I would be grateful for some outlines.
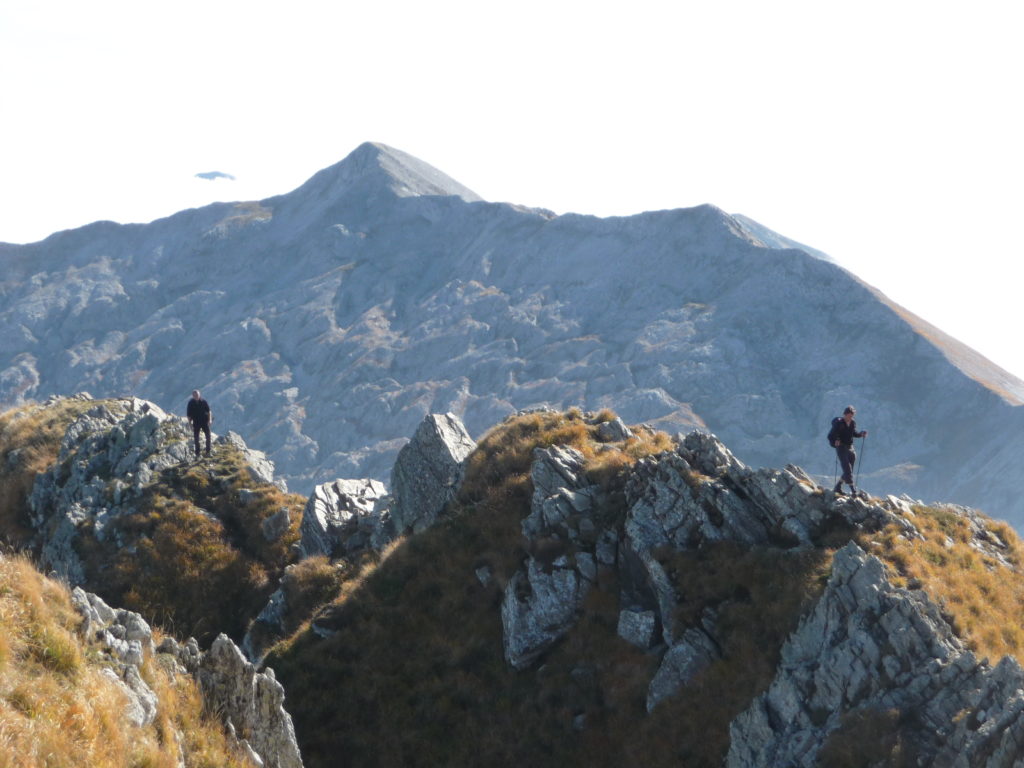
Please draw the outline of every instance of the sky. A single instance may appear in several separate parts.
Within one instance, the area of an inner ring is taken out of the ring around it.
[[[518,0],[514,3],[387,0],[368,2],[181,0],[172,4],[114,0],[0,0],[0,242],[24,243],[97,220],[145,222],[217,200],[258,199],[287,192],[367,141],[383,142],[424,160],[489,200],[607,217],[711,203],[822,251],[900,303],[1024,379],[1024,349],[1018,329],[1023,248],[1017,232],[1024,207],[1024,2],[867,0],[857,3],[730,0],[691,2]]]

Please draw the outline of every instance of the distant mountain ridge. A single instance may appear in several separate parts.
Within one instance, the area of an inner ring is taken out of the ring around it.
[[[825,477],[835,461],[823,438],[830,417],[852,401],[869,436],[862,480],[874,492],[893,491],[973,505],[1021,524],[1016,503],[1024,383],[892,302],[813,249],[805,249],[751,220],[708,206],[602,219],[489,202],[420,160],[384,145],[367,143],[290,193],[256,202],[214,204],[139,226],[99,223],[53,235],[38,244],[0,247],[4,278],[0,285],[0,407],[85,390],[98,397],[133,394],[181,411],[191,389],[199,387],[209,397],[220,429],[234,429],[270,456],[295,491],[339,477],[386,477],[396,452],[427,413],[452,411],[477,435],[515,409],[539,405],[613,408],[626,419],[677,431],[701,425],[721,436],[747,464],[775,466],[791,461]]]

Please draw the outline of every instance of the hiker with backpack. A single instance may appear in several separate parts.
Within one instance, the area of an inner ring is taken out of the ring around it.
[[[858,432],[854,418],[856,411],[852,405],[845,408],[842,416],[833,418],[827,439],[829,443],[836,451],[838,460],[842,468],[842,477],[835,485],[833,492],[837,494],[842,494],[842,486],[845,482],[849,487],[852,495],[857,495],[857,490],[854,484],[853,469],[857,458],[853,445],[854,438],[864,437],[868,434],[866,430]]]

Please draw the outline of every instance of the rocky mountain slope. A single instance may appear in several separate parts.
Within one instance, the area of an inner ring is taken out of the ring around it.
[[[676,444],[643,428],[624,430],[606,415],[529,413],[497,426],[466,459],[462,489],[437,524],[399,543],[266,658],[290,693],[297,734],[308,766],[334,765],[339,754],[352,766],[525,764],[554,765],[901,766],[1012,766],[1024,759],[1024,671],[1011,654],[1021,653],[1022,548],[1011,529],[959,506],[928,507],[907,497],[852,499],[819,487],[798,468],[751,470],[708,433],[693,432]]]
[[[819,477],[833,473],[833,457],[822,440],[829,418],[851,401],[871,434],[862,481],[872,490],[964,502],[1020,523],[1017,486],[1024,384],[894,304],[838,266],[743,217],[732,217],[711,206],[605,219],[489,203],[419,160],[382,145],[366,144],[289,194],[257,202],[212,205],[144,225],[95,224],[24,246],[0,245],[0,328],[0,408],[85,389],[101,397],[138,396],[179,412],[194,387],[209,395],[220,428],[244,434],[299,491],[339,477],[371,477],[385,482],[397,451],[427,413],[453,412],[475,436],[513,410],[541,404],[616,409],[628,422],[648,422],[671,432],[704,425],[727,441],[744,461],[755,466],[795,462]]]
[[[377,480],[338,478],[315,487],[307,500],[281,493],[269,462],[236,435],[217,439],[213,457],[192,461],[182,419],[136,398],[98,401],[79,395],[0,414],[0,539],[36,557],[54,575],[83,585],[72,591],[0,556],[0,670],[28,658],[66,682],[47,684],[46,712],[76,707],[78,682],[104,678],[118,735],[157,755],[152,736],[189,765],[188,750],[222,749],[221,764],[351,766],[522,764],[796,766],[890,765],[1011,766],[1024,759],[1024,673],[1016,660],[1024,651],[1024,550],[1012,529],[964,507],[924,504],[907,496],[856,498],[833,495],[796,466],[752,470],[705,430],[672,437],[647,425],[628,426],[612,412],[525,411],[502,421],[476,444],[453,414],[428,414],[396,457],[388,492]],[[0,717],[21,735],[44,705],[18,671],[0,678]],[[190,720],[165,693],[192,686],[224,725],[206,746],[177,736]],[[15,618],[17,611],[38,621],[42,603],[57,607],[58,621],[36,631]],[[81,755],[95,740],[60,744],[61,756]],[[154,637],[150,621],[181,638]],[[150,764],[178,764],[161,753]],[[114,609],[95,590],[117,599]]]
[[[204,654],[192,640],[183,647],[168,637],[160,637],[138,613],[112,608],[97,596],[44,577],[22,558],[0,554],[0,727],[4,733],[0,757],[4,764],[24,766],[86,765],[98,768],[198,766],[302,768],[290,718],[283,708],[283,690],[270,673],[260,673],[245,662],[237,648],[224,635]]]

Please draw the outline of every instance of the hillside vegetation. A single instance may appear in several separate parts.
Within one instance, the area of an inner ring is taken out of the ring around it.
[[[716,496],[751,508],[771,502],[749,496],[750,489],[772,488],[780,476],[734,468],[713,478],[680,459],[684,446],[644,425],[621,441],[601,433],[616,414],[573,411],[521,413],[490,430],[466,460],[460,492],[435,526],[352,560],[314,557],[294,563],[303,498],[253,480],[240,448],[221,442],[210,460],[174,463],[156,473],[129,513],[107,522],[103,537],[86,525],[75,544],[91,590],[182,637],[194,634],[204,645],[219,631],[239,637],[280,583],[289,609],[282,625],[295,632],[272,648],[265,661],[283,684],[306,765],[380,766],[576,765],[719,766],[730,748],[730,727],[777,678],[783,646],[827,590],[836,552],[851,542],[881,559],[892,585],[929,596],[962,643],[993,664],[1008,655],[1024,657],[1024,549],[1011,527],[961,507],[872,500],[885,525],[854,524],[839,511],[858,508],[859,500],[836,501],[797,469],[789,476],[794,495],[819,523],[801,544],[790,529],[769,530],[761,544],[709,538],[655,548],[649,554],[676,594],[668,622],[682,629],[702,626],[713,616],[715,655],[678,693],[650,702],[650,686],[666,654],[660,639],[646,651],[619,636],[624,594],[635,594],[638,564],[621,555],[614,566],[601,564],[569,630],[519,672],[504,656],[503,600],[527,560],[550,572],[563,560],[576,561],[578,540],[522,533],[535,494],[530,469],[547,448],[569,445],[582,455],[587,484],[598,489],[587,522],[624,540],[627,517],[635,521],[633,481],[666,458],[683,474],[676,492],[689,496],[696,514],[721,515]],[[27,561],[8,557],[0,562],[0,752],[57,755],[41,765],[173,765],[175,731],[205,732],[197,695],[176,687],[184,702],[163,706],[150,736],[124,740],[115,693],[104,692],[100,658],[79,642],[65,588],[35,572]],[[0,416],[0,535],[8,549],[34,546],[28,498],[38,472],[64,477],[77,457],[59,457],[65,431],[98,403],[71,399],[30,406]],[[820,756],[831,766],[912,765],[919,755],[913,713],[894,709],[852,712],[830,734]],[[215,729],[182,745],[186,766],[234,764],[221,734]],[[145,681],[163,697],[171,680],[149,661]],[[268,538],[263,523],[288,508],[290,521],[282,534]],[[187,436],[168,421],[159,438],[172,447]],[[99,461],[96,486],[115,482]]]
[[[668,435],[638,429],[639,437],[618,450],[601,443],[577,411],[533,414],[513,419],[489,432],[469,460],[461,496],[445,523],[404,542],[314,620],[325,641],[307,627],[276,649],[267,660],[290,692],[299,741],[309,766],[330,765],[333,753],[351,755],[351,765],[480,765],[512,760],[534,765],[678,765],[681,755],[691,764],[710,764],[722,758],[729,721],[770,678],[781,642],[822,584],[828,566],[826,553],[743,552],[730,545],[710,548],[674,562],[675,569],[702,580],[683,610],[695,612],[727,595],[745,594],[720,620],[731,639],[725,662],[710,671],[689,696],[675,698],[648,715],[644,707],[647,685],[658,664],[657,656],[641,653],[617,636],[619,586],[612,571],[603,572],[578,625],[535,671],[514,672],[504,662],[499,611],[504,585],[525,555],[519,523],[529,510],[531,487],[529,474],[533,448],[572,444],[587,457],[591,479],[603,485],[614,501],[599,513],[609,519],[623,517],[621,493],[625,472],[638,458],[670,448]],[[345,695],[321,684],[324,679],[345,681]],[[493,576],[485,586],[473,574],[487,568]],[[582,715],[587,727],[577,731]]]
[[[178,637],[196,636],[204,646],[221,631],[239,640],[251,619],[265,603],[292,556],[291,547],[297,541],[305,497],[281,492],[275,485],[254,480],[239,449],[229,442],[217,443],[210,458],[200,462],[174,463],[158,473],[127,512],[109,521],[100,537],[92,520],[81,526],[73,546],[86,572],[84,586],[112,604],[135,611]],[[50,471],[61,481],[67,477],[72,463],[87,463],[93,473],[89,481],[104,485],[103,494],[110,500],[126,483],[115,476],[103,456],[79,455],[87,450],[80,445],[57,465],[62,440],[69,427],[89,412],[102,408],[119,414],[123,401],[70,398],[30,405],[0,415],[0,539],[15,549],[29,548],[37,554],[28,501],[38,474]],[[154,450],[165,450],[188,439],[184,425],[169,421],[160,428]],[[262,530],[265,520],[287,508],[289,526],[271,542]]]
[[[189,677],[176,675],[149,657],[141,667],[142,677],[159,698],[158,715],[152,724],[139,727],[127,723],[125,694],[116,677],[103,672],[108,666],[102,655],[79,636],[81,617],[74,609],[65,585],[42,576],[24,557],[0,556],[0,765],[4,768],[175,768],[218,768],[254,765],[231,748],[222,726],[205,713],[197,686]]]
[[[29,404],[0,414],[0,541],[16,548],[24,546],[32,534],[29,519],[28,498],[37,474],[44,471],[56,462],[61,442],[68,426],[80,415],[95,405],[96,401],[72,398],[55,400],[44,404]]]
[[[509,761],[532,765],[721,765],[729,745],[729,723],[772,681],[782,644],[825,587],[834,551],[852,539],[882,558],[898,583],[926,589],[948,612],[962,638],[984,656],[1019,652],[1022,578],[1017,538],[1009,527],[940,508],[916,507],[910,516],[923,537],[908,540],[897,526],[872,533],[839,527],[827,530],[813,547],[792,549],[721,542],[661,556],[662,565],[680,592],[677,621],[683,626],[695,626],[706,610],[715,610],[722,655],[686,687],[686,693],[665,700],[649,713],[644,709],[649,683],[659,664],[659,654],[643,652],[618,637],[620,576],[604,567],[575,627],[533,666],[519,673],[503,659],[500,611],[504,586],[527,554],[519,523],[529,513],[532,485],[529,474],[534,448],[569,444],[585,454],[590,479],[608,491],[606,506],[594,516],[620,525],[626,513],[622,491],[626,473],[637,459],[672,447],[668,436],[637,428],[639,437],[615,448],[598,440],[597,427],[572,412],[520,415],[491,430],[469,458],[462,492],[443,524],[397,544],[384,559],[347,581],[336,599],[267,657],[288,690],[300,743],[309,766],[328,766],[341,753],[350,765],[494,765]],[[839,765],[860,765],[865,727],[881,740],[873,758],[896,766],[907,752],[900,740],[898,716],[882,715],[875,719],[851,718],[830,740],[827,753]],[[981,531],[1007,555],[999,562],[969,544]],[[694,473],[690,481],[696,486],[707,480]]]

